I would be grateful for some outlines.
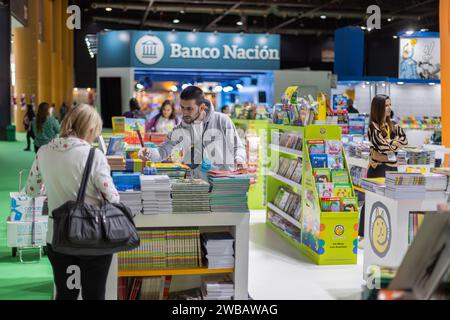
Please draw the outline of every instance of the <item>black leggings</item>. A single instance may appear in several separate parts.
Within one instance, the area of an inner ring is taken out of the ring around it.
[[[397,168],[384,165],[378,165],[375,170],[371,167],[369,167],[367,175],[367,178],[384,178],[386,174],[386,172],[391,171],[397,171]],[[360,237],[364,237],[365,217],[365,204],[364,204],[361,210],[359,225],[359,229],[358,233]]]
[[[81,284],[81,291],[83,300],[105,300],[106,283],[108,274],[112,259],[112,255],[100,256],[72,256],[59,253],[54,251],[49,243],[47,245],[47,252],[53,271],[56,288],[56,300],[77,300],[80,290],[74,287],[76,283]],[[75,278],[78,273],[80,275],[79,280]],[[73,270],[80,270],[78,272]]]
[[[28,130],[27,133],[26,137],[27,143],[27,149],[30,149],[31,143],[31,139],[35,140],[34,139],[35,137],[33,132],[32,130]]]

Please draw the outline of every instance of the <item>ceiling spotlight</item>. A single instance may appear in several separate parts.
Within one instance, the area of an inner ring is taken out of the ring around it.
[[[180,23],[180,20],[179,19],[175,19],[174,18],[173,23],[176,24]]]
[[[394,34],[393,38],[396,39],[399,37],[395,35]]]
[[[436,85],[436,83],[430,82],[429,85],[432,86]]]
[[[182,10],[181,9],[180,14],[184,14],[185,12],[186,11]]]
[[[414,32],[414,30],[409,30],[405,32],[407,35],[412,35]]]
[[[404,85],[405,83],[400,81],[396,83],[399,85]]]
[[[236,25],[241,26],[243,25],[243,22],[242,21],[238,21],[237,20]]]
[[[364,30],[368,29],[364,26],[361,26],[362,31],[363,30]]]
[[[321,15],[320,18],[324,20],[328,18],[327,17],[326,15]]]
[[[387,20],[388,22],[392,22],[393,19],[392,18],[388,18]]]
[[[105,7],[105,11],[110,12],[112,11],[112,8],[111,7],[107,7],[106,9]]]
[[[234,88],[231,86],[227,86],[222,90],[226,93],[233,91]]]
[[[213,89],[213,92],[218,93],[222,92],[223,88],[223,87],[219,85],[217,86]]]
[[[239,89],[239,90],[244,88],[244,86],[242,84],[238,83],[237,85],[236,83],[236,88]]]
[[[424,28],[419,31],[423,32],[427,32],[430,30],[426,28]]]
[[[171,89],[172,92],[177,92],[178,90],[177,86],[176,85],[172,85],[170,89]]]

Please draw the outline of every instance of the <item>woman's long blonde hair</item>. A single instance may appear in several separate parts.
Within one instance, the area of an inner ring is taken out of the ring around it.
[[[80,104],[69,111],[62,122],[61,127],[60,136],[65,137],[74,136],[86,140],[91,133],[91,129],[96,138],[101,133],[103,124],[101,117],[94,107],[86,104]]]

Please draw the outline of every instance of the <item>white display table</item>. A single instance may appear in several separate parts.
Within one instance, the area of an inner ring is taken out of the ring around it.
[[[184,227],[231,227],[232,233],[235,239],[235,266],[233,274],[235,289],[235,300],[248,300],[248,268],[249,246],[249,213],[212,213],[210,214],[173,214],[151,215],[144,215],[140,214],[135,217],[135,223],[137,228],[161,228]],[[117,300],[118,265],[116,256],[115,256],[108,276],[106,298],[108,300]],[[196,274],[210,274],[213,269],[198,270]],[[165,270],[160,270],[157,274],[163,274]],[[189,275],[189,271],[179,274]]]
[[[408,239],[409,229],[409,213],[415,211],[436,211],[438,204],[447,202],[446,197],[439,199],[430,199],[420,200],[416,199],[398,200],[366,191],[365,197],[364,262],[364,276],[366,276],[371,265],[391,267],[399,267],[409,247]]]

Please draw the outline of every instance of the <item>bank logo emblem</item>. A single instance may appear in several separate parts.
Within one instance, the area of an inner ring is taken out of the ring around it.
[[[139,39],[136,44],[135,49],[135,53],[138,60],[142,63],[148,65],[152,65],[158,63],[164,56],[165,48],[164,50],[164,45],[161,40],[157,37],[152,35],[146,35]]]

